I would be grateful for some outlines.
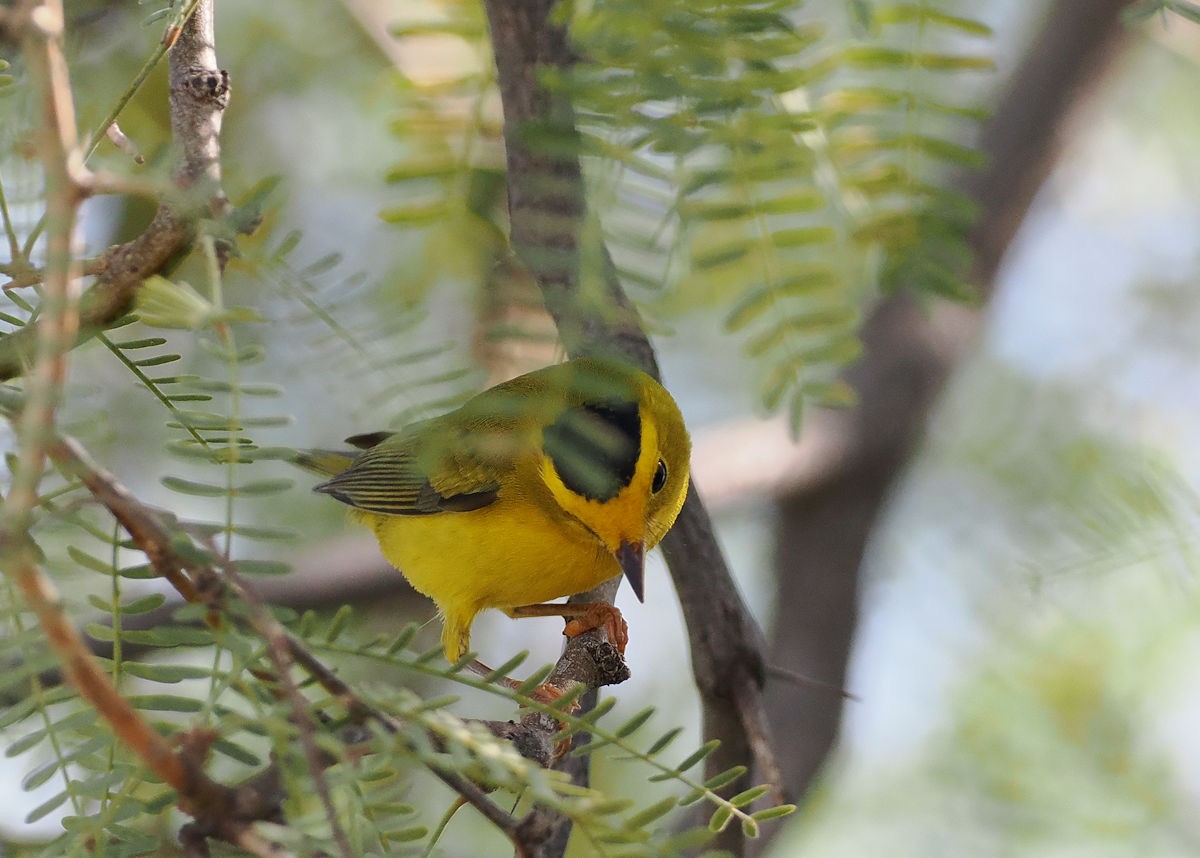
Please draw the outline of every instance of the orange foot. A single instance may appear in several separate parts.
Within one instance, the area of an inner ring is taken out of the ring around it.
[[[582,611],[567,622],[563,634],[571,638],[593,629],[604,628],[610,641],[615,645],[619,653],[624,654],[628,640],[628,628],[622,614],[615,606],[602,602],[573,605]]]

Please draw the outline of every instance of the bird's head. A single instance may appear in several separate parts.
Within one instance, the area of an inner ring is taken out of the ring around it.
[[[542,477],[561,508],[588,529],[615,559],[638,599],[643,600],[643,566],[645,552],[657,544],[673,524],[686,496],[689,476],[690,441],[677,405],[664,387],[644,373],[608,361],[574,361],[578,366],[565,404],[543,431]]]

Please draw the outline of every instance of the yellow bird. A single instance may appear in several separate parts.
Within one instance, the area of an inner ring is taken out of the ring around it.
[[[549,600],[584,592],[621,573],[642,601],[644,552],[657,544],[673,524],[683,503],[689,480],[690,441],[676,402],[661,385],[645,373],[609,360],[578,359],[523,375],[478,394],[456,410],[409,426],[397,433],[371,433],[346,439],[362,452],[311,451],[300,455],[299,464],[332,477],[314,488],[354,508],[356,516],[374,531],[385,557],[438,606],[443,622],[442,645],[451,663],[469,650],[471,622],[480,610],[496,607],[514,617],[560,615],[570,619],[564,633],[571,636],[603,625],[622,652],[626,641],[625,625],[618,610],[606,604],[543,604]]]

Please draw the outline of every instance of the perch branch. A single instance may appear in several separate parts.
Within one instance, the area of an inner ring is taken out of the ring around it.
[[[538,77],[541,69],[569,70],[576,61],[565,27],[551,21],[552,0],[485,0],[504,113],[511,244],[536,279],[569,355],[602,354],[617,356],[658,376],[654,355],[636,312],[621,287],[604,245],[583,248],[587,211],[581,165],[572,143],[579,138],[569,99],[548,89]],[[768,743],[751,741],[750,736],[766,736],[767,726],[761,691],[764,678],[763,638],[736,589],[715,540],[710,521],[694,488],[663,548],[685,613],[693,657],[693,669],[703,702],[705,735],[722,738],[721,749],[706,761],[710,773],[757,761],[761,775],[774,776],[778,771]],[[603,260],[600,287],[582,289],[581,276],[585,257]],[[556,138],[552,152],[535,146],[527,133],[533,126]],[[742,848],[741,833],[731,826],[720,844],[737,852]],[[562,661],[570,663],[583,641],[568,643]],[[774,782],[775,792],[782,794],[782,784]]]

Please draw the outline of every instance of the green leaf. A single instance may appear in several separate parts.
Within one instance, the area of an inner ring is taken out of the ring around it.
[[[553,709],[560,711],[570,711],[570,708],[575,705],[576,701],[586,693],[588,689],[584,684],[576,684],[558,697],[554,699],[550,706]]]
[[[203,700],[163,694],[147,694],[145,695],[132,695],[127,698],[128,702],[138,710],[149,711],[161,711],[185,713],[192,714],[203,711],[205,704]]]
[[[156,682],[167,684],[172,684],[191,679],[204,679],[211,678],[212,674],[210,669],[202,667],[185,665],[157,664],[133,661],[123,662],[123,670],[130,675]]]
[[[527,696],[531,693],[547,679],[554,670],[554,665],[547,664],[537,669],[515,689],[518,694]]]
[[[694,766],[712,754],[721,744],[720,740],[714,739],[705,743],[693,753],[687,757],[676,766],[676,771],[682,772],[687,770]]]
[[[168,648],[179,646],[207,646],[213,643],[212,632],[206,628],[175,625],[165,625],[146,630],[122,630],[122,639],[131,643]]]
[[[660,818],[676,807],[678,803],[677,797],[669,796],[629,817],[626,821],[626,826],[633,829],[640,829]]]
[[[152,815],[160,812],[173,805],[177,802],[177,795],[174,790],[166,790],[151,797],[144,799],[144,804],[145,812]],[[214,743],[214,748],[219,748],[222,743],[222,739]]]
[[[935,25],[955,30],[968,35],[984,37],[992,35],[992,29],[984,23],[968,18],[953,15],[924,4],[898,3],[879,7],[875,20],[882,24],[904,24]]]
[[[118,576],[125,579],[136,580],[144,580],[153,579],[159,577],[157,571],[149,564],[138,564],[127,567],[124,567],[117,571]]]
[[[653,743],[649,749],[645,752],[646,756],[653,756],[659,753],[670,745],[683,731],[683,727],[677,727],[669,730]]]
[[[760,214],[783,215],[815,211],[826,207],[826,197],[815,189],[805,189],[757,201],[756,208]]]
[[[262,527],[235,525],[232,529],[233,533],[248,539],[259,541],[294,541],[297,537],[296,532],[287,528]],[[220,529],[224,529],[223,525]]]
[[[856,309],[831,305],[830,307],[817,307],[811,310],[788,315],[785,319],[749,340],[744,348],[748,355],[758,357],[789,343],[820,336],[826,339],[844,339],[847,329],[856,328],[859,319]]]
[[[589,724],[594,724],[603,716],[613,709],[617,703],[617,698],[613,697],[605,697],[589,712],[580,716],[580,720]]]
[[[223,738],[216,740],[213,744],[213,750],[229,758],[248,766],[257,766],[261,764],[260,758],[252,752],[233,742]]]
[[[706,780],[703,785],[706,789],[715,791],[731,783],[744,775],[748,771],[747,767],[743,765],[739,765],[731,768],[712,777]]]
[[[759,245],[754,239],[743,238],[706,248],[702,251],[694,252],[692,259],[693,264],[697,269],[705,270],[731,264],[744,258]]]
[[[337,610],[325,632],[324,640],[327,644],[332,643],[341,635],[352,616],[354,610],[348,605],[343,605]]]
[[[463,165],[453,160],[415,160],[410,162],[393,167],[386,173],[386,182],[393,184],[407,181],[420,180],[437,180],[449,178],[459,175],[463,172]]]
[[[798,266],[783,275],[776,283],[750,290],[735,305],[726,318],[725,327],[729,333],[740,331],[759,318],[776,304],[781,298],[807,296],[837,286],[838,280],[836,272],[827,265],[814,264],[806,266]]]
[[[203,497],[220,497],[226,494],[227,488],[223,486],[189,480],[173,476],[164,476],[160,481],[165,487],[182,494]]]
[[[41,819],[56,810],[66,802],[69,796],[66,790],[58,793],[32,810],[26,815],[24,820],[26,824],[31,824]]]
[[[687,806],[695,803],[706,797],[708,795],[707,791],[700,789],[693,789],[682,797],[678,803],[682,806]]]
[[[449,204],[445,202],[437,202],[421,206],[410,206],[402,208],[392,208],[386,209],[380,213],[380,217],[386,222],[408,227],[420,227],[427,226],[449,218],[452,210]]]
[[[182,356],[178,354],[166,354],[132,361],[135,366],[143,368],[159,366],[180,360]]]
[[[751,803],[767,793],[771,787],[765,785],[760,785],[748,789],[736,795],[729,799],[730,803],[736,807],[742,807]]]
[[[499,666],[491,670],[482,680],[486,683],[494,683],[507,677],[528,658],[529,651],[522,651]],[[389,646],[389,654],[394,651]],[[395,642],[391,645],[395,647]]]
[[[806,383],[803,387],[803,393],[818,405],[829,408],[847,408],[855,406],[858,398],[855,390],[849,383],[842,379],[827,383]]]
[[[115,347],[122,350],[133,350],[161,346],[167,344],[167,339],[162,337],[150,337],[113,343]]]
[[[697,220],[706,221],[741,220],[753,215],[753,208],[747,203],[739,201],[711,201],[689,200],[682,203],[679,207],[680,215],[686,218],[693,218]]]
[[[118,611],[123,615],[130,615],[146,613],[154,610],[166,602],[166,595],[159,593],[154,593],[118,606]],[[88,602],[101,611],[111,612],[112,606],[111,601],[103,599],[93,594],[88,596]]]
[[[289,563],[282,561],[255,559],[243,559],[236,562],[237,569],[244,574],[253,575],[269,575],[273,576],[289,574],[293,568]]]
[[[990,57],[980,56],[914,52],[879,46],[856,45],[845,49],[842,55],[844,60],[848,65],[868,69],[887,69],[920,68],[936,71],[957,71],[990,70],[994,69],[994,62]]]
[[[424,839],[428,833],[428,828],[424,826],[411,826],[408,827],[381,832],[381,835],[389,841],[398,842],[409,842]]]
[[[724,830],[732,816],[732,808],[727,805],[721,805],[715,811],[709,821],[708,826],[709,830],[715,833]]]
[[[274,479],[264,479],[248,482],[234,489],[235,495],[253,497],[277,494],[291,489],[295,484],[295,480],[288,478],[278,478]]]
[[[87,636],[97,641],[106,642],[111,642],[115,640],[115,630],[110,626],[98,623],[89,623],[84,626],[84,631]]]
[[[408,623],[403,627],[394,640],[390,643],[385,651],[387,655],[393,655],[407,647],[415,636],[420,627],[417,623]],[[521,657],[523,661],[525,653],[524,652]]]
[[[656,710],[652,707],[647,707],[636,714],[619,727],[615,732],[617,738],[625,738],[640,729],[653,715]]]
[[[108,576],[112,575],[114,570],[110,563],[99,559],[76,547],[69,545],[67,549],[68,556],[75,562],[84,568],[92,570]]]
[[[797,806],[793,804],[784,804],[754,812],[751,816],[756,820],[763,821],[783,817],[792,814],[797,810]]]
[[[237,431],[228,415],[214,412],[207,412],[190,410],[184,411],[180,410],[177,415],[187,427],[201,430],[216,429],[228,431]]]
[[[783,229],[771,232],[771,241],[776,247],[785,248],[792,248],[833,241],[837,237],[834,228],[824,226]]]
[[[34,698],[26,698],[15,704],[0,709],[0,730],[9,728],[28,717],[39,708],[39,701]],[[28,677],[21,677],[22,681],[28,682]]]

